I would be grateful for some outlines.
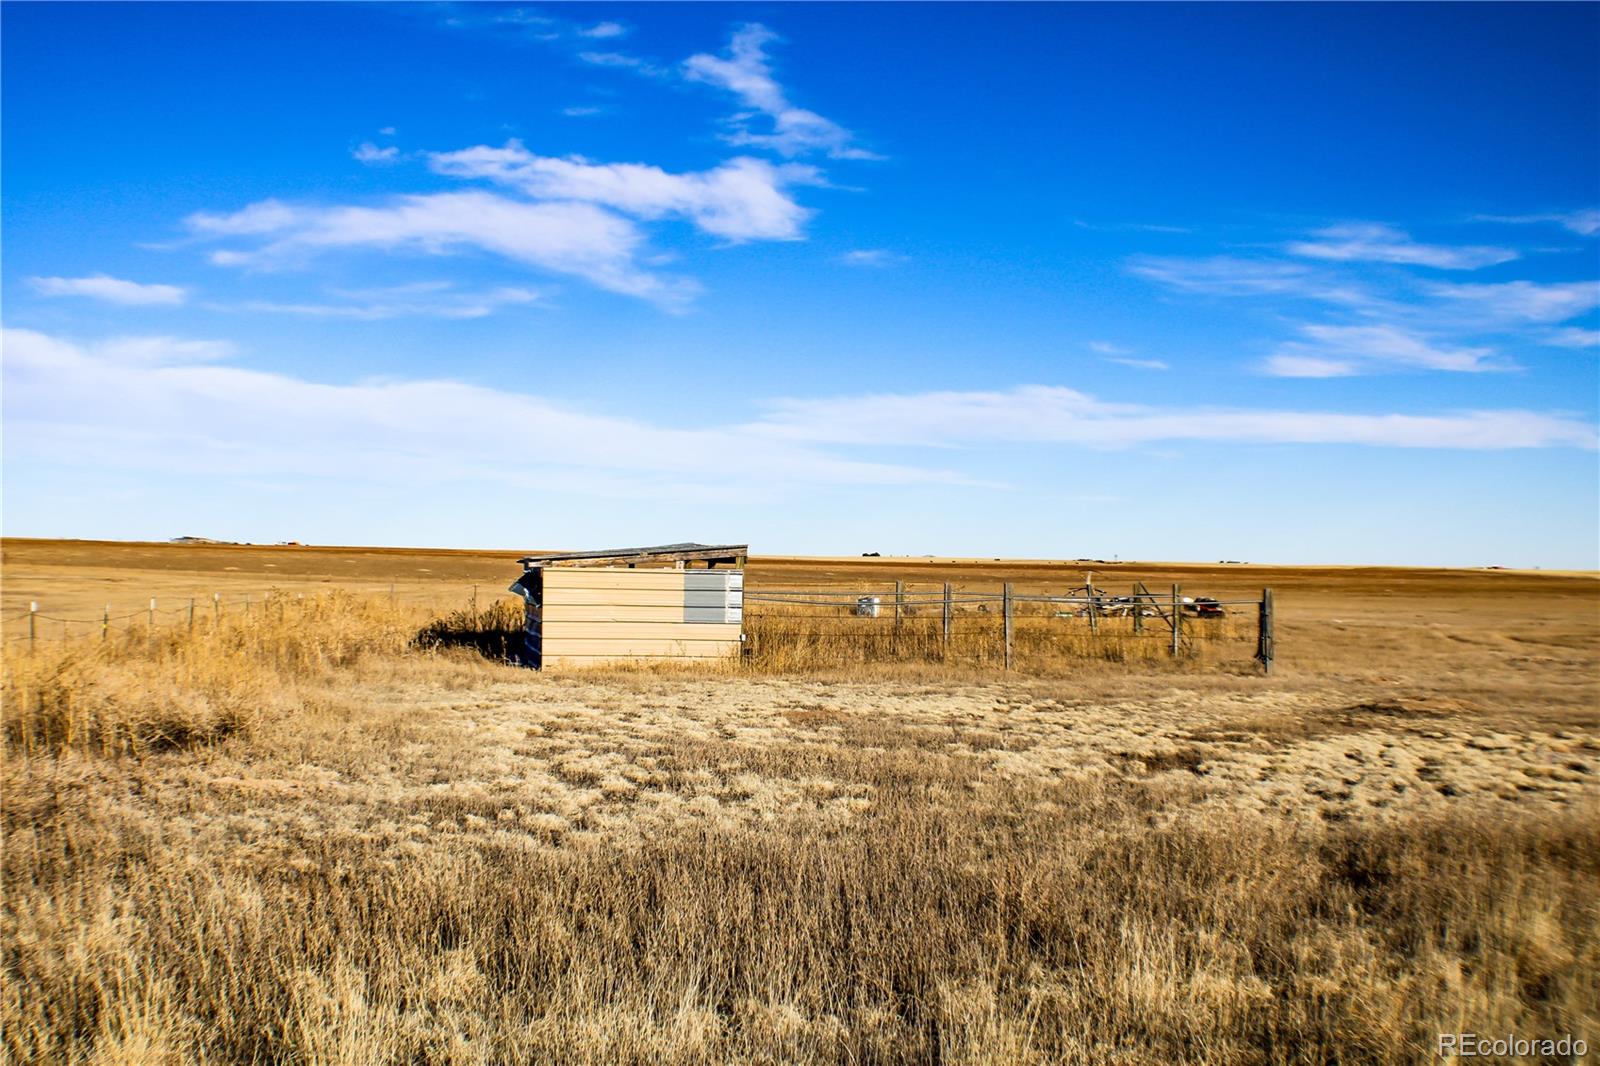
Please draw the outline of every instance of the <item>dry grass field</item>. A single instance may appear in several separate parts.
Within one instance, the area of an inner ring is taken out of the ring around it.
[[[1265,678],[1249,664],[1251,629],[1234,617],[1182,657],[1088,654],[1026,655],[1009,675],[988,659],[837,663],[787,645],[782,618],[761,621],[770,648],[747,664],[699,674],[622,670],[544,676],[485,660],[468,646],[516,621],[490,600],[515,574],[517,553],[4,542],[3,1045],[7,1062],[618,1062],[1429,1063],[1438,1032],[1580,1037],[1600,1049],[1600,583],[1594,574],[884,559],[752,559],[750,588],[881,588],[891,581],[1060,592],[1091,571],[1116,592],[1136,581],[1224,598],[1277,591],[1279,669]],[[256,602],[188,625],[183,613],[64,641],[47,627],[30,651],[16,617],[31,599],[63,619],[209,599],[213,591]],[[481,613],[460,612],[478,583]]]

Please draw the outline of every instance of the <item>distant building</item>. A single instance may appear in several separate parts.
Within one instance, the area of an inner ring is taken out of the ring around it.
[[[734,657],[742,647],[743,578],[748,546],[683,543],[640,548],[546,554],[519,558],[525,572],[510,586],[525,602],[525,662],[536,669],[574,667],[623,661],[690,662]]]

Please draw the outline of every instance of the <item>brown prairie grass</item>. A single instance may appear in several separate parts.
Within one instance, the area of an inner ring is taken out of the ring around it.
[[[328,597],[196,630],[6,655],[0,1037],[7,1061],[404,1063],[609,1062],[1421,1063],[1442,1031],[1575,1035],[1600,1044],[1600,823],[1589,784],[1600,743],[1566,729],[1567,781],[1530,783],[1555,801],[1461,797],[1419,787],[1451,767],[1418,770],[1403,804],[1377,816],[1281,817],[1233,801],[1252,795],[1239,774],[1372,746],[1374,764],[1450,730],[1484,731],[1449,700],[1339,699],[1298,734],[1294,715],[1203,676],[1146,670],[1127,685],[1041,680],[1017,690],[975,670],[963,681],[804,680],[817,632],[779,629],[746,677],[679,678],[615,672],[546,679],[470,656],[519,621],[513,604],[436,622],[378,601]],[[1176,724],[1157,729],[1140,688],[1158,688]],[[1204,709],[1220,690],[1244,708],[1223,716]]]
[[[197,624],[108,633],[103,639],[87,638],[29,646],[20,641],[7,642],[4,663],[4,733],[7,748],[27,753],[75,748],[106,754],[138,754],[202,742],[249,730],[263,715],[289,708],[295,684],[352,667],[363,658],[396,654],[418,640],[419,610],[333,591],[308,598],[277,597],[258,604],[255,611],[197,618]]]

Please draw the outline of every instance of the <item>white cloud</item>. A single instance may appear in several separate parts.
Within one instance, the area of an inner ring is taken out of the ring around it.
[[[49,457],[53,463],[78,463],[161,472],[211,473],[239,477],[271,475],[403,484],[466,478],[544,489],[554,480],[581,490],[604,484],[636,497],[642,488],[722,482],[760,487],[778,483],[893,484],[960,481],[946,473],[842,457],[821,449],[727,426],[681,429],[575,410],[534,395],[440,380],[400,380],[331,384],[242,368],[205,365],[209,342],[139,341],[163,358],[131,358],[127,341],[82,345],[29,330],[3,331],[4,414],[9,452]]]
[[[727,136],[730,143],[766,148],[790,157],[816,151],[841,159],[873,159],[881,157],[854,145],[854,134],[817,113],[794,106],[773,75],[764,46],[778,37],[761,24],[747,24],[733,33],[726,58],[702,53],[691,56],[683,65],[686,79],[721,87],[735,94],[748,107],[772,120],[772,133],[755,133],[749,128],[753,115],[734,116],[734,132]]]
[[[667,307],[679,306],[694,293],[690,281],[667,279],[644,270],[636,263],[644,238],[633,223],[593,204],[573,202],[528,203],[478,191],[402,196],[377,206],[293,206],[274,201],[259,202],[230,215],[197,214],[187,219],[192,230],[201,235],[265,237],[265,242],[246,249],[224,249],[213,253],[212,260],[223,265],[274,267],[293,265],[319,253],[346,248],[373,248],[436,255],[484,252],[550,272],[576,276],[608,290],[649,299]]]
[[[1571,347],[1575,348],[1590,347],[1600,347],[1600,330],[1581,328],[1566,328],[1547,335],[1544,339],[1545,344],[1561,347]]]
[[[50,277],[32,277],[29,281],[34,290],[45,296],[79,296],[127,306],[178,305],[185,301],[188,294],[186,289],[174,285],[140,283],[112,277],[102,273],[80,278]]]
[[[1514,224],[1528,224],[1549,223],[1559,225],[1574,233],[1584,236],[1593,236],[1600,235],[1600,208],[1588,208],[1575,211],[1513,216],[1481,215],[1475,218],[1479,221]]]
[[[453,177],[487,179],[537,198],[601,204],[649,220],[671,215],[688,218],[704,231],[731,240],[790,240],[802,237],[801,228],[810,213],[784,191],[790,184],[815,182],[820,179],[814,168],[795,164],[777,166],[762,160],[740,156],[708,171],[674,174],[646,164],[595,164],[580,158],[557,158],[534,155],[515,139],[500,148],[478,146],[457,151],[430,154],[430,165],[434,171]]]
[[[596,66],[631,70],[643,76],[655,78],[666,77],[670,72],[665,68],[636,56],[615,52],[584,51],[579,54],[579,59],[586,63]]]
[[[890,265],[903,258],[885,249],[859,249],[849,251],[840,256],[840,261],[847,265],[865,267],[881,267]]]
[[[1142,370],[1167,370],[1170,366],[1163,360],[1133,357],[1134,349],[1106,341],[1091,341],[1085,346],[1091,351],[1101,356],[1104,361]]]
[[[1263,369],[1270,375],[1288,377],[1335,377],[1397,369],[1420,369],[1465,372],[1479,372],[1506,368],[1490,361],[1496,352],[1488,347],[1447,347],[1390,325],[1350,326],[1307,324],[1300,331],[1308,340],[1284,343],[1268,358]]]
[[[344,298],[344,302],[282,302],[253,300],[230,304],[212,304],[214,310],[285,314],[312,317],[372,321],[404,317],[432,317],[448,319],[471,319],[485,317],[505,307],[530,305],[540,300],[539,293],[529,289],[509,286],[479,292],[454,290],[449,284],[422,283],[373,290],[345,291],[336,290],[333,294]]]
[[[561,113],[568,117],[593,117],[605,113],[605,109],[599,106],[589,105],[574,105],[563,108]]]
[[[367,165],[386,165],[396,163],[399,158],[399,148],[392,146],[380,147],[370,142],[364,142],[352,151],[352,158]]]
[[[612,21],[603,21],[586,28],[582,28],[577,31],[580,36],[596,39],[604,39],[620,37],[627,33],[627,29],[619,23]]]
[[[1371,223],[1347,223],[1314,231],[1317,240],[1292,242],[1285,246],[1287,251],[1298,256],[1323,260],[1376,262],[1425,266],[1443,269],[1475,269],[1509,261],[1518,257],[1516,250],[1494,247],[1429,245],[1416,242],[1405,232],[1386,225]]]
[[[1145,232],[1163,234],[1188,234],[1194,232],[1193,228],[1164,224],[1129,222],[1117,223],[1098,223],[1080,219],[1073,219],[1073,225],[1082,229],[1100,232]]]
[[[1600,307],[1600,280],[1562,283],[1540,283],[1518,280],[1492,284],[1442,284],[1432,286],[1429,291],[1434,295],[1462,303],[1491,319],[1550,324],[1562,322]]]
[[[1167,257],[1142,255],[1132,257],[1125,263],[1129,272],[1179,291],[1196,294],[1226,296],[1275,296],[1312,298],[1328,302],[1356,305],[1370,302],[1371,297],[1358,287],[1331,277],[1302,264],[1270,259],[1255,259],[1226,256],[1202,257]]]
[[[1474,449],[1596,447],[1596,427],[1575,417],[1516,410],[1464,411],[1431,415],[1365,414],[1112,404],[1064,387],[1028,386],[989,392],[941,392],[779,401],[753,423],[670,426],[576,409],[533,394],[443,380],[385,380],[332,383],[214,363],[230,345],[170,338],[122,338],[86,345],[28,330],[8,329],[0,333],[3,415],[9,461],[159,475],[283,479],[290,485],[328,484],[346,492],[365,484],[406,486],[493,482],[508,492],[561,490],[637,501],[645,496],[793,492],[794,486],[974,484],[947,470],[881,462],[860,454],[885,445],[948,449],[986,445],[1112,448],[1173,441]]]
[[[795,441],[842,444],[947,446],[983,443],[1063,444],[1096,447],[1119,447],[1165,441],[1328,444],[1461,449],[1495,449],[1552,447],[1597,448],[1596,427],[1572,417],[1517,410],[1477,410],[1435,415],[1375,414],[1147,406],[1104,402],[1070,388],[1024,385],[1007,391],[898,394],[778,402],[768,417],[748,427],[754,432]]]

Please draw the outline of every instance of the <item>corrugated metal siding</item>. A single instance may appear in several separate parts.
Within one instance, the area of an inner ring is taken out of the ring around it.
[[[743,574],[735,572],[698,572],[684,571],[685,585],[683,621],[695,623],[722,623],[742,621],[742,602]]]

